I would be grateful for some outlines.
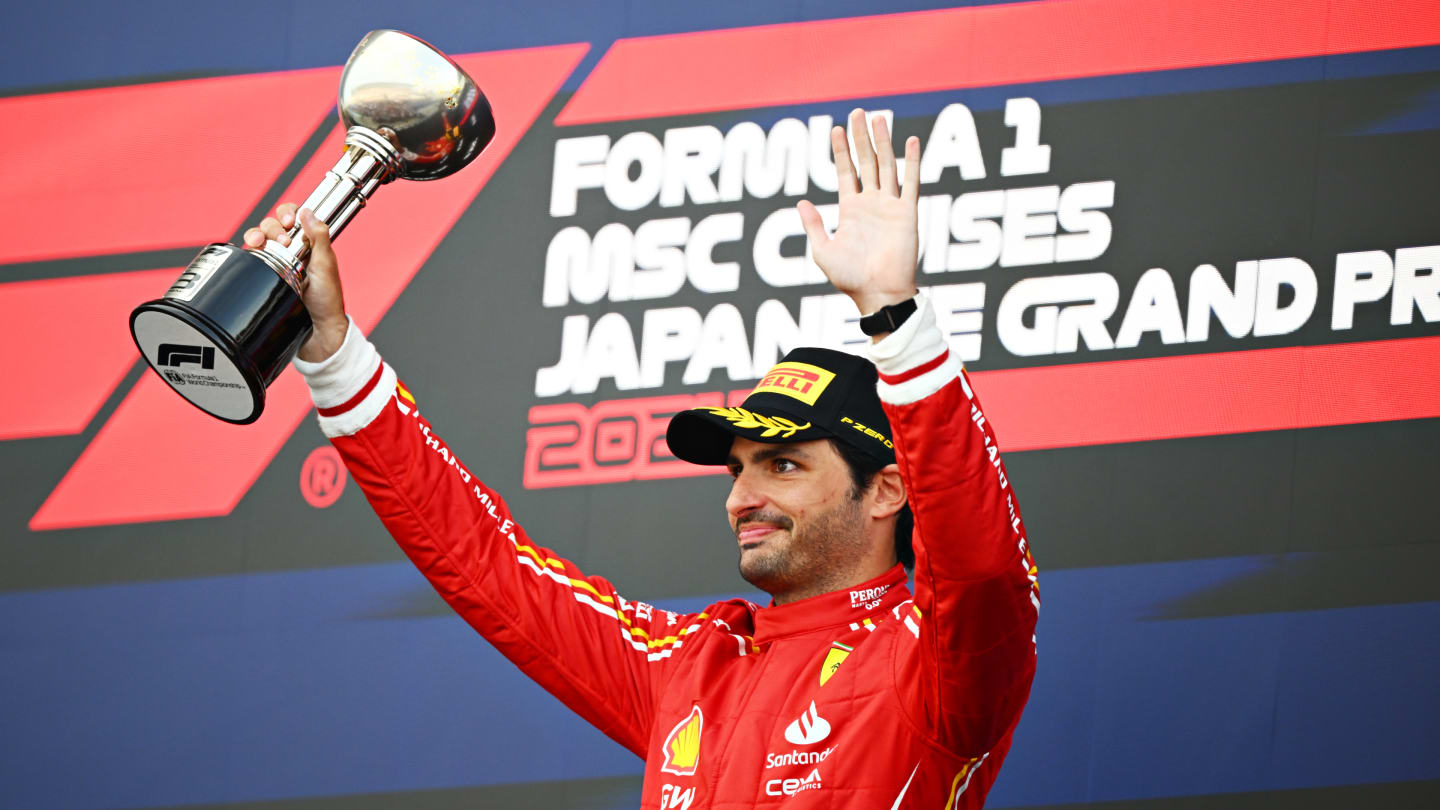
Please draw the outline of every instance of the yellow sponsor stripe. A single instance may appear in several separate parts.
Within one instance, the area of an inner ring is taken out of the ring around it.
[[[690,628],[684,628],[675,635],[659,639],[651,640],[648,633],[641,628],[635,627],[623,611],[617,611],[617,615],[632,635],[644,639],[650,648],[661,647],[674,643],[690,632]],[[697,622],[707,618],[708,614],[701,613],[697,618]]]
[[[516,547],[519,551],[526,553],[540,565],[552,567],[563,570],[564,566],[563,562],[555,558],[542,558],[534,548],[524,545],[517,544]]]
[[[638,637],[644,641],[649,648],[663,647],[677,642],[691,631],[692,627],[683,628],[677,634],[660,639],[651,640],[648,633],[643,629],[635,626],[623,610],[616,610],[615,615],[633,637]],[[529,546],[516,544],[517,550],[526,554],[540,565],[564,570],[564,564],[560,559],[542,557],[537,550]],[[614,597],[601,593],[590,583],[584,580],[571,577],[566,577],[572,588],[580,588],[590,593],[606,604],[613,605],[615,601]],[[697,625],[708,617],[708,613],[700,613],[696,618]]]
[[[956,792],[961,781],[970,771],[975,764],[978,758],[972,759],[962,767],[953,780],[949,793],[949,797],[945,806],[945,810],[952,810],[957,793]]]
[[[600,593],[593,585],[584,580],[569,578],[571,585],[575,587],[580,587],[594,595],[602,601],[608,604],[614,604],[613,597]]]
[[[412,394],[397,382],[396,389],[399,395],[413,404],[416,404],[416,401]]]
[[[643,629],[635,627],[627,615],[621,610],[616,612],[620,621],[629,631],[634,636],[638,636],[644,639],[649,640],[649,635]]]
[[[654,640],[649,642],[649,646],[654,647],[663,646],[677,642],[680,638],[686,635],[692,630],[691,626],[683,629],[675,635],[660,639]],[[701,613],[696,618],[697,624],[707,618],[709,614]]]
[[[564,571],[564,562],[556,558],[548,558],[540,556],[536,549],[526,545],[516,544],[517,550],[524,553],[543,566],[552,567]],[[572,578],[567,578],[572,586],[582,588],[606,603],[613,604],[614,598],[601,593],[589,583],[583,580]]]

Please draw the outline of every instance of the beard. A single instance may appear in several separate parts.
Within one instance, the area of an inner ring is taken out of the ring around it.
[[[862,500],[846,496],[834,508],[798,525],[786,516],[770,513],[756,513],[736,525],[737,533],[747,522],[770,522],[785,530],[785,538],[781,540],[779,531],[775,532],[759,547],[741,552],[739,567],[741,576],[752,585],[773,595],[800,592],[811,595],[834,589],[827,584],[842,581],[864,550],[865,544],[861,516]]]

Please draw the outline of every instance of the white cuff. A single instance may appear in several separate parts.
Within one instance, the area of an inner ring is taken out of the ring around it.
[[[351,320],[341,347],[329,357],[319,362],[308,362],[296,357],[291,362],[305,379],[318,412],[319,424],[327,437],[351,435],[370,423],[381,411],[388,400],[395,395],[396,377],[392,369],[383,363],[378,352]]]
[[[869,356],[882,377],[877,385],[877,391],[882,401],[893,405],[908,404],[935,393],[950,381],[962,376],[962,364],[951,351],[939,328],[930,301],[921,293],[917,298],[917,311],[899,327],[880,341],[869,346]]]

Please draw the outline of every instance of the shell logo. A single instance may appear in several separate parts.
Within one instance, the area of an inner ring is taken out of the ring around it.
[[[672,728],[662,746],[664,757],[662,771],[682,776],[693,775],[696,770],[700,753],[701,736],[703,728],[703,715],[699,707],[695,705],[689,715]]]

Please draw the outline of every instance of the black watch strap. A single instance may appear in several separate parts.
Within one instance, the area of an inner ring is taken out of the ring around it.
[[[863,317],[859,320],[860,329],[866,336],[873,336],[893,331],[901,326],[918,309],[915,297],[899,303],[886,306],[874,313]]]

